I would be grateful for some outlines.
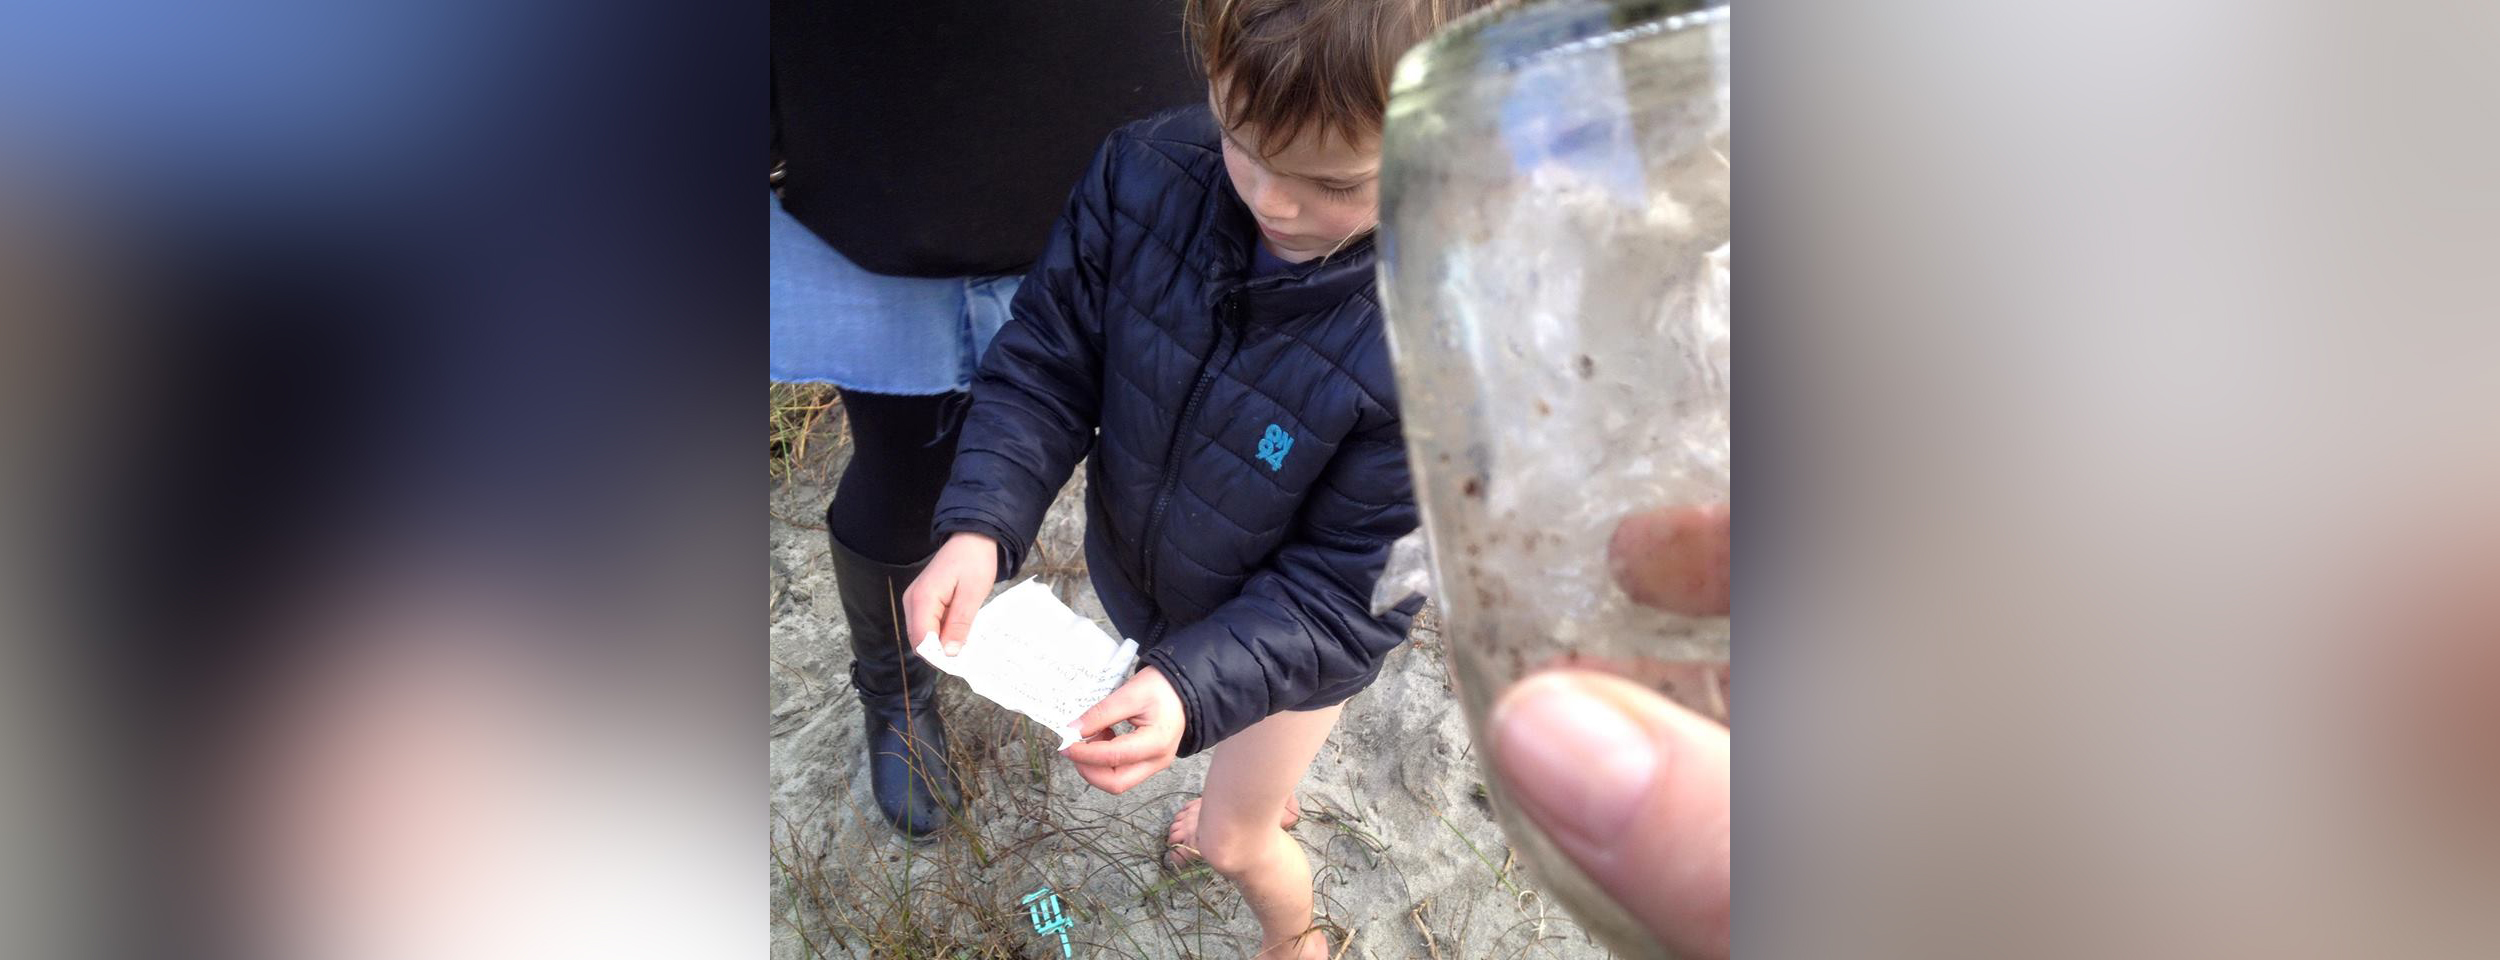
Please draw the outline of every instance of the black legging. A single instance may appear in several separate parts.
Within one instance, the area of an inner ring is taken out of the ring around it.
[[[853,453],[826,511],[828,528],[839,542],[870,560],[901,566],[925,560],[940,544],[930,529],[936,502],[949,475],[967,394],[904,396],[840,390],[840,397],[852,437]]]

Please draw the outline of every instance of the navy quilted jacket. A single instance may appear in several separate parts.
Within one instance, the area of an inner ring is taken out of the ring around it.
[[[1116,626],[1173,682],[1186,712],[1181,755],[1196,753],[1277,712],[1333,705],[1369,684],[1412,623],[1413,605],[1373,618],[1367,603],[1392,541],[1417,525],[1368,241],[1255,280],[1247,275],[1258,228],[1225,175],[1212,116],[1199,107],[1165,113],[1114,132],[1098,152],[982,362],[936,530],[986,533],[1002,545],[1002,581],[1019,569],[1048,506],[1080,460],[1088,461],[1087,559],[1097,591]]]

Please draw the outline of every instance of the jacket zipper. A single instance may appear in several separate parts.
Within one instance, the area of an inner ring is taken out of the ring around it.
[[[1155,625],[1142,645],[1151,646],[1163,633],[1166,623],[1156,596],[1157,564],[1160,525],[1177,488],[1178,473],[1184,453],[1184,442],[1193,428],[1194,415],[1214,379],[1230,360],[1230,351],[1236,347],[1237,295],[1226,295],[1219,303],[1217,334],[1215,346],[1181,412],[1172,437],[1156,499],[1144,532],[1144,589],[1148,602],[1156,607]]]

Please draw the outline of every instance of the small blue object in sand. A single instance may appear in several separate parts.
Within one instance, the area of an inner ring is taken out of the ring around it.
[[[1073,924],[1073,918],[1062,911],[1059,897],[1046,886],[1025,896],[1020,902],[1026,906],[1035,932],[1045,934],[1057,933],[1060,941],[1064,957],[1073,958],[1072,946],[1067,931]]]

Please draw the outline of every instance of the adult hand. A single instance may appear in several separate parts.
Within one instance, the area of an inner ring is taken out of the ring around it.
[[[1096,788],[1118,795],[1173,764],[1185,725],[1183,707],[1170,681],[1154,665],[1145,667],[1078,719],[1078,731],[1085,739],[1063,751],[1076,765],[1079,775]],[[1112,728],[1124,721],[1133,729],[1114,735]]]
[[[1588,877],[1630,911],[1660,943],[1684,958],[1726,958],[1730,948],[1730,731],[1634,682],[1586,670],[1554,670],[1523,679],[1498,699],[1492,714],[1496,772],[1520,807]],[[1656,509],[1626,519],[1609,546],[1616,579],[1638,602],[1689,615],[1724,615],[1729,607],[1729,514],[1726,505]]]
[[[977,533],[961,532],[952,535],[930,560],[901,598],[909,635],[924,640],[934,632],[949,657],[960,653],[975,614],[988,597],[997,575],[998,548],[994,539]]]

